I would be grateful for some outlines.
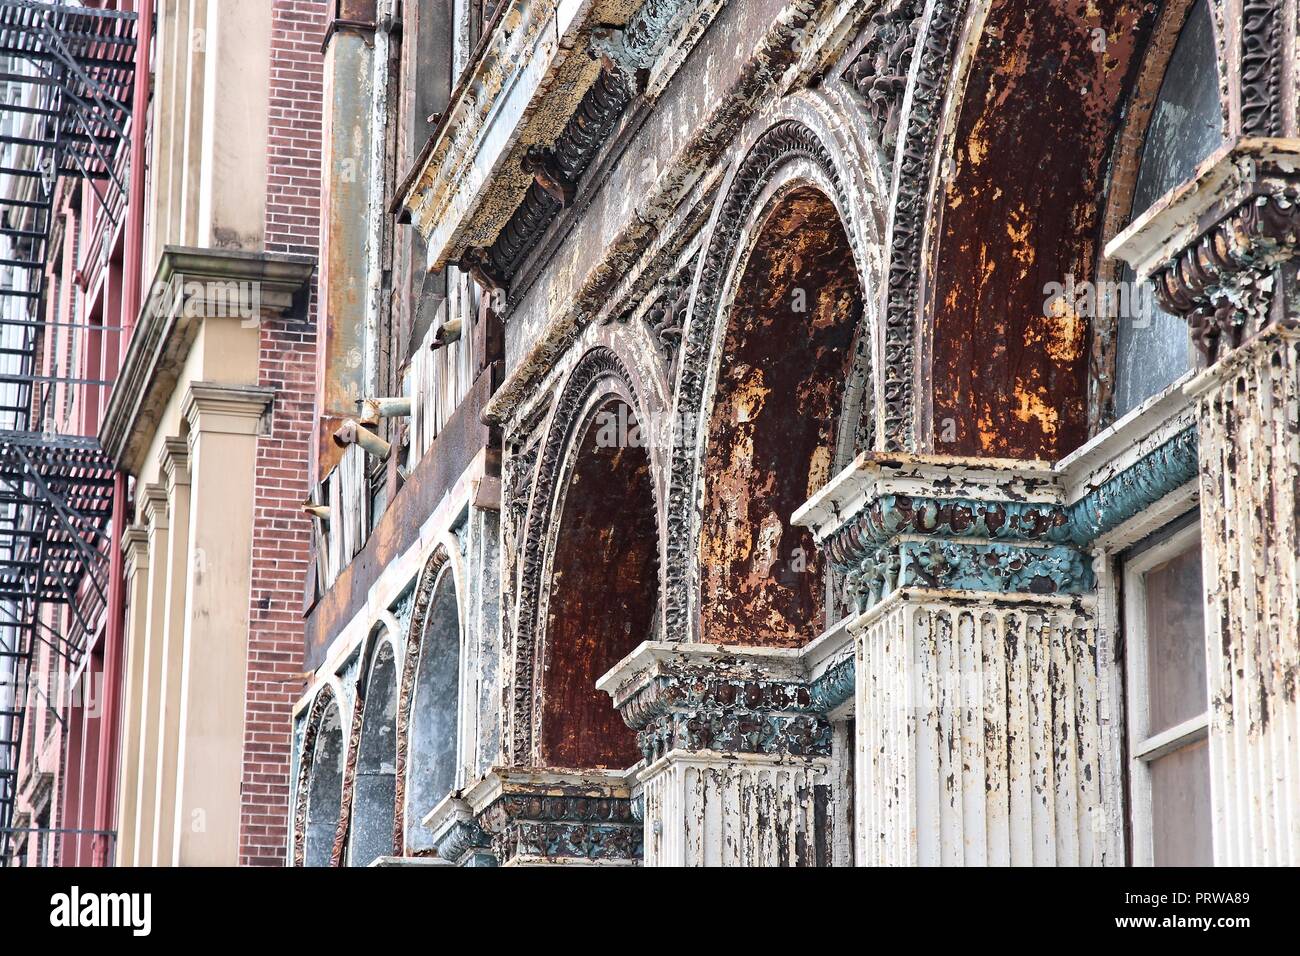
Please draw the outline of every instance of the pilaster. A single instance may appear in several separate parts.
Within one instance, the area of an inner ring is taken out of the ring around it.
[[[161,646],[159,698],[157,716],[159,739],[154,797],[158,824],[151,863],[156,866],[170,864],[175,836],[176,792],[176,767],[179,725],[181,670],[184,647],[185,603],[189,552],[188,543],[190,517],[188,451],[186,439],[166,438],[159,455],[160,473],[164,480],[171,518],[168,533],[168,566],[166,573],[165,623]]]
[[[157,822],[154,795],[156,783],[157,753],[160,734],[156,718],[160,697],[161,649],[165,627],[167,570],[169,566],[168,509],[166,490],[158,484],[149,484],[143,490],[141,512],[147,531],[148,564],[147,607],[142,649],[140,696],[140,735],[135,788],[136,818],[135,824],[136,840],[131,862],[135,866],[151,865]]]
[[[137,837],[136,822],[138,799],[138,775],[142,726],[140,697],[143,683],[144,644],[148,615],[148,589],[149,567],[148,534],[142,525],[134,525],[124,529],[121,544],[123,555],[123,573],[128,604],[124,641],[125,667],[120,751],[121,761],[118,771],[117,837],[114,851],[116,867],[133,863]]]
[[[175,833],[171,863],[179,865],[233,865],[237,862],[241,771],[244,736],[245,689],[256,448],[261,422],[274,394],[271,389],[197,382],[190,385],[182,407],[189,429],[190,513],[178,729]]]
[[[1128,260],[1142,276],[1151,276],[1163,306],[1187,320],[1207,366],[1184,390],[1196,401],[1200,466],[1202,555],[1206,596],[1206,639],[1210,721],[1209,736],[1214,857],[1219,865],[1300,865],[1300,709],[1296,701],[1296,676],[1300,669],[1300,361],[1300,139],[1239,139],[1208,161],[1192,182],[1171,194],[1114,241],[1108,252]],[[1253,107],[1256,120],[1276,125],[1294,108],[1259,86]],[[1260,23],[1279,15],[1285,4],[1253,4]],[[1249,118],[1251,101],[1243,99],[1243,116]]]

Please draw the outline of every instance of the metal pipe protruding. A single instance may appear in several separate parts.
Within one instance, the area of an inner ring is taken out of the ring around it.
[[[372,427],[378,424],[381,418],[403,417],[411,415],[412,403],[410,397],[381,397],[359,399],[357,403],[360,414],[357,421],[362,425]]]
[[[302,508],[303,512],[324,522],[328,523],[330,519],[331,511],[329,507],[325,505],[316,505],[309,501],[304,501]]]
[[[333,434],[333,440],[338,447],[345,447],[352,444],[360,446],[364,452],[378,458],[383,461],[387,460],[391,452],[391,445],[353,419],[347,419]]]

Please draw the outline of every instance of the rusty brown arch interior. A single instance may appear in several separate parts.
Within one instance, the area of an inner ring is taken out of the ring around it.
[[[571,460],[559,480],[544,637],[540,648],[538,748],[542,765],[581,768],[626,768],[640,759],[635,738],[596,681],[645,640],[651,640],[658,600],[658,521],[651,462],[635,401],[629,389],[616,389],[592,402],[574,434]]]
[[[961,86],[951,135],[952,151],[942,170],[929,231],[922,299],[919,376],[921,448],[943,454],[1058,459],[1081,445],[1102,421],[1088,383],[1094,331],[1085,317],[1046,315],[1044,288],[1071,275],[1079,284],[1103,278],[1101,247],[1116,226],[1108,194],[1132,188],[1127,170],[1146,121],[1126,123],[1127,112],[1147,109],[1190,0],[1136,3],[1125,0],[993,0]]]
[[[834,201],[814,185],[800,183],[782,192],[757,219],[726,318],[716,382],[706,424],[702,516],[699,539],[700,583],[700,640],[710,643],[798,647],[817,637],[826,626],[826,575],[810,532],[791,525],[791,514],[830,479],[837,460],[841,413],[863,314],[861,285],[851,244]]]

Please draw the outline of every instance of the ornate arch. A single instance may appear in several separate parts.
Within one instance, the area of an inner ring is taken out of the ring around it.
[[[540,711],[536,704],[538,673],[537,661],[542,642],[542,596],[554,543],[556,491],[575,450],[574,439],[586,421],[592,402],[606,396],[624,398],[644,428],[644,409],[628,367],[612,348],[598,344],[584,354],[573,369],[555,403],[541,449],[519,552],[520,567],[515,619],[507,731],[508,757],[513,765],[528,761],[534,752]],[[657,495],[658,481],[651,481]]]
[[[666,634],[670,640],[689,640],[695,627],[691,612],[696,565],[695,552],[704,436],[701,427],[712,376],[718,363],[719,340],[725,325],[726,300],[742,259],[745,232],[762,199],[787,168],[802,163],[811,176],[793,177],[790,184],[811,185],[826,193],[847,227],[851,204],[836,157],[819,134],[799,119],[785,119],[770,126],[757,138],[729,179],[714,215],[712,230],[696,277],[682,349],[674,407],[677,439],[671,449],[666,500],[666,540],[664,566],[664,614]],[[866,274],[851,228],[847,229],[860,276]],[[858,341],[870,340],[869,322],[858,330]],[[859,355],[869,356],[871,349],[858,348]]]
[[[356,779],[356,770],[365,715],[365,705],[376,652],[379,645],[385,642],[390,643],[395,661],[400,660],[401,656],[396,634],[393,630],[391,615],[384,615],[373,624],[365,643],[355,679],[353,705],[348,731],[347,746],[340,805],[340,815],[332,858],[332,865],[341,865],[350,850],[348,844],[352,826],[352,813]]]
[[[340,727],[342,723],[342,711],[332,685],[326,683],[318,692],[310,707],[302,740],[297,779],[295,783],[295,800],[293,826],[293,866],[304,867],[305,849],[309,796],[309,788],[315,755],[315,746],[321,722],[329,706],[334,705],[339,711]],[[338,865],[332,855],[331,866]]]
[[[898,139],[890,218],[886,240],[888,268],[882,313],[882,353],[878,374],[881,380],[883,434],[879,437],[882,449],[888,451],[916,450],[915,388],[920,286],[925,232],[937,142],[957,42],[970,0],[929,0],[903,104],[904,118]]]
[[[426,622],[431,601],[443,572],[455,574],[450,552],[444,544],[439,544],[427,560],[417,581],[399,678],[398,701],[396,725],[396,746],[394,810],[394,855],[402,855],[405,851],[405,826],[410,720]]]

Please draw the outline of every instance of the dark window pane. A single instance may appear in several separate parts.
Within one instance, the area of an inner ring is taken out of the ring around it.
[[[1222,143],[1222,121],[1213,33],[1206,0],[1198,0],[1189,14],[1169,64],[1147,130],[1135,187],[1131,219],[1135,219],[1157,200],[1191,177],[1197,165]],[[1121,416],[1174,381],[1193,364],[1187,323],[1160,310],[1145,293],[1140,304],[1120,312],[1115,397],[1115,413]],[[1134,273],[1125,265],[1119,277],[1125,284],[1134,281]]]
[[[1165,755],[1151,762],[1152,839],[1155,866],[1207,866],[1213,864],[1212,842],[1210,768],[1207,741],[1202,740]]]

